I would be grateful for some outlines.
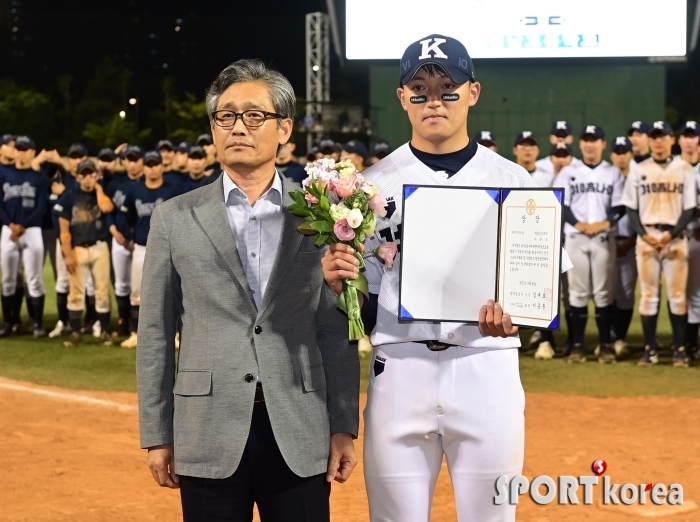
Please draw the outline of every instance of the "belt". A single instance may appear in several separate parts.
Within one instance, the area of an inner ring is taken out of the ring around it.
[[[72,245],[75,247],[77,247],[88,248],[94,246],[101,241],[90,241],[88,242],[81,243]]]
[[[632,237],[628,236],[617,235],[615,239],[618,241],[634,239]]]
[[[429,340],[424,340],[420,341],[414,341],[414,342],[426,345],[430,351],[442,351],[448,348],[456,345],[445,343],[439,341]]]
[[[675,227],[673,225],[661,224],[652,224],[650,225],[646,225],[646,226],[654,228],[664,232],[668,231],[672,231]]]
[[[265,402],[265,398],[264,395],[262,385],[260,382],[256,382],[256,387],[254,399],[254,403],[260,403]]]

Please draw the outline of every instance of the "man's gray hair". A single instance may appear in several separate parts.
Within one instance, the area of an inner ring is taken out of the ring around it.
[[[269,88],[271,100],[276,113],[284,118],[294,119],[296,104],[295,94],[291,85],[287,78],[277,71],[270,69],[259,59],[243,59],[235,62],[225,68],[217,77],[206,92],[206,107],[209,118],[213,118],[212,114],[216,109],[220,97],[227,88],[236,83],[245,82],[260,82]]]

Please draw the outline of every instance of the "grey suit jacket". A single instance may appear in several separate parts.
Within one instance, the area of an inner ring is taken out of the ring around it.
[[[138,338],[137,373],[141,447],[174,443],[175,473],[210,478],[227,478],[237,469],[247,440],[252,416],[255,382],[247,383],[243,376],[260,372],[272,429],[286,463],[298,476],[310,476],[326,472],[330,433],[349,433],[357,437],[359,418],[359,364],[356,350],[348,341],[347,318],[336,308],[336,298],[324,282],[320,262],[325,251],[314,246],[312,239],[295,231],[301,220],[285,209],[293,202],[287,193],[299,187],[284,177],[284,215],[279,248],[261,306],[257,309],[240,260],[225,209],[222,178],[216,182],[158,205],[152,216],[143,274]],[[178,316],[183,320],[177,373],[174,341]]]

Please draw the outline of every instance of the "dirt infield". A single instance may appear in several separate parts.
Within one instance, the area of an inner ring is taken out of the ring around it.
[[[145,466],[145,454],[138,447],[136,397],[131,393],[76,392],[0,379],[0,475],[3,483],[0,489],[0,520],[7,522],[29,521],[33,522],[174,521],[180,517],[178,492],[157,488]],[[595,490],[594,506],[536,506],[524,496],[518,511],[518,520],[531,522],[634,521],[652,517],[671,522],[700,520],[700,399],[636,398],[597,399],[581,397],[529,394],[527,398],[527,438],[525,475],[530,478],[539,475],[590,475],[591,462],[600,457],[608,462],[608,474],[618,483],[681,483],[684,488],[684,505],[675,510],[670,506],[623,506],[611,508],[600,505],[601,491]],[[358,466],[348,485],[334,485],[332,499],[332,520],[340,522],[363,522],[368,519],[362,472]],[[444,467],[435,494],[432,521],[437,522],[456,521],[449,478]],[[73,400],[65,395],[99,399],[91,402]],[[41,390],[41,395],[27,389]]]

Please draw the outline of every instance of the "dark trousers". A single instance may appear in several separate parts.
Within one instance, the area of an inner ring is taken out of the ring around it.
[[[42,237],[44,249],[44,261],[47,254],[50,260],[55,281],[57,277],[56,260],[56,244],[57,238],[55,230],[52,228],[48,229],[42,229]]]
[[[330,485],[326,480],[325,473],[305,478],[295,475],[286,464],[275,441],[265,403],[255,403],[249,436],[239,466],[233,475],[224,479],[214,479],[180,476],[180,488],[184,522],[249,522],[253,520],[253,508],[256,503],[262,522],[330,522],[329,507]]]

